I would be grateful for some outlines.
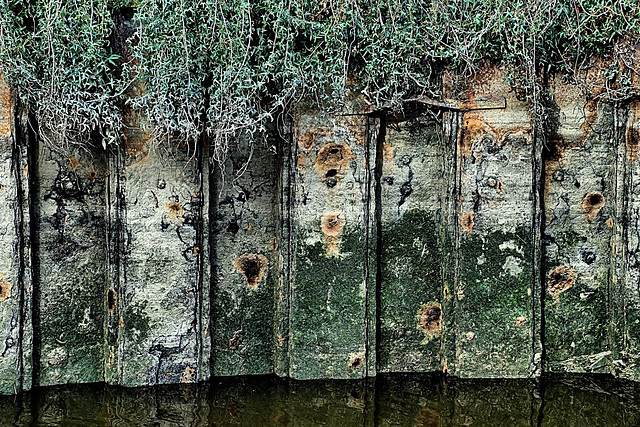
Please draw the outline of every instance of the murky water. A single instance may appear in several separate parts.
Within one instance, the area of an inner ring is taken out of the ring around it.
[[[401,375],[383,375],[368,381],[289,381],[273,377],[227,378],[196,386],[163,386],[151,388],[133,389],[92,385],[42,388],[20,397],[0,397],[0,425],[123,426],[289,425],[382,426],[392,425],[416,426],[640,426],[640,385],[601,377],[570,376],[549,378],[538,382],[515,380],[446,380],[431,376]]]

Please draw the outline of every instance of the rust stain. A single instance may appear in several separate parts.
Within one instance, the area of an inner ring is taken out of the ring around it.
[[[9,88],[4,79],[4,76],[0,75],[0,137],[7,137],[11,135],[12,128],[11,117],[12,113],[11,96]]]
[[[183,212],[183,207],[181,203],[177,202],[170,202],[166,204],[166,209],[169,215],[170,220],[175,224],[182,224],[183,220],[182,216]]]
[[[316,141],[326,137],[328,132],[323,129],[312,129],[314,130],[309,130],[302,135],[298,137],[298,147],[303,150],[309,150],[316,145]]]
[[[338,179],[342,178],[343,172],[349,168],[351,160],[355,158],[348,144],[336,143],[329,143],[322,146],[319,151],[314,164],[314,168],[321,178],[325,180],[332,178]]]
[[[606,222],[606,224],[609,228],[613,228],[614,224],[614,221],[612,217],[611,216],[606,220],[605,224]]]
[[[335,237],[339,236],[342,232],[346,223],[346,220],[343,215],[341,211],[332,211],[334,212],[325,213],[321,218],[321,224],[322,232],[326,235]]]
[[[388,143],[384,143],[382,147],[382,155],[383,159],[388,160],[393,159],[395,154],[395,150],[393,146],[392,145]]]
[[[496,185],[496,189],[498,193],[503,194],[504,192],[504,186],[503,182],[499,179],[498,178]]]
[[[474,216],[471,212],[467,212],[462,215],[461,220],[461,226],[463,231],[468,233],[471,234],[473,230],[475,224],[474,221]]]
[[[299,153],[297,156],[296,165],[296,169],[301,170],[306,170],[306,168],[305,163],[307,159],[304,153]]]
[[[362,145],[366,145],[366,127],[362,120],[363,120],[361,116],[347,116],[346,124],[348,128],[355,140],[357,144]]]
[[[460,148],[462,153],[465,158],[469,158],[471,154],[472,147],[477,139],[478,135],[485,133],[485,129],[486,127],[484,122],[476,118],[472,118],[470,117],[464,121],[462,132],[462,137],[460,140]]]
[[[582,204],[582,208],[585,214],[587,220],[592,220],[598,214],[605,203],[605,198],[600,192],[594,191],[586,194],[583,200]]]
[[[67,160],[66,165],[67,169],[71,171],[76,171],[82,167],[82,166],[76,157],[72,157]]]
[[[122,317],[120,317],[119,322],[120,329],[121,328],[125,327],[124,326],[124,321]]]
[[[516,318],[516,326],[518,326],[520,327],[526,324],[527,322],[527,318],[524,316],[520,316]]]
[[[278,336],[278,345],[281,346],[283,345],[284,339],[283,341],[283,337],[280,333]]]
[[[324,214],[321,218],[321,229],[324,235],[327,246],[327,250],[326,252],[328,256],[333,255],[337,255],[339,252],[339,237],[343,231],[344,227],[346,224],[346,220],[341,211],[333,211]]]
[[[92,182],[94,182],[96,179],[98,175],[98,173],[97,171],[92,169],[87,174],[87,178]]]
[[[107,293],[107,304],[108,312],[112,314],[115,310],[117,305],[117,294],[114,288],[110,288]]]
[[[548,286],[547,284],[548,291],[556,301],[559,301],[559,295],[572,287],[575,281],[575,272],[572,268],[565,266],[560,266],[549,272],[548,277]]]
[[[431,302],[421,306],[417,313],[417,329],[422,331],[424,333],[425,337],[422,343],[426,343],[432,340],[432,339],[440,336],[442,332],[442,309],[440,304],[436,302]]]
[[[255,290],[264,276],[268,264],[268,260],[264,255],[260,254],[245,253],[233,261],[234,267],[245,277],[247,285],[250,289]]]
[[[180,379],[181,383],[193,383],[195,380],[195,369],[192,368],[188,366],[186,366],[186,367],[182,374],[181,375]]]
[[[242,341],[242,331],[236,331],[234,335],[229,341],[229,348],[232,350],[237,350],[239,347]]]
[[[0,275],[0,301],[4,301],[8,298],[9,298],[11,290],[11,285],[6,279],[4,275]]]

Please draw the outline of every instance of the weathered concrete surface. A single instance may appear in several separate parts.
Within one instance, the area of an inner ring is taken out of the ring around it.
[[[545,156],[545,213],[543,270],[545,275],[545,341],[548,370],[556,372],[610,372],[611,350],[609,337],[610,317],[610,303],[609,288],[611,257],[615,255],[610,247],[615,224],[616,176],[617,142],[614,137],[614,113],[612,105],[590,101],[581,96],[577,88],[564,84],[557,78],[552,87],[558,109],[557,129],[548,142],[548,152]]]
[[[449,181],[445,171],[445,142],[442,125],[428,112],[424,112],[421,116],[397,123],[389,123],[382,149],[381,194],[381,251],[379,255],[381,264],[379,317],[380,321],[380,341],[378,345],[379,368],[383,372],[425,372],[442,370],[441,349],[442,344],[443,318],[450,314],[443,311],[443,299],[444,295],[442,271],[444,248],[443,236],[445,216],[444,191]]]
[[[321,115],[318,111],[300,109],[296,114],[294,144],[295,156],[291,220],[293,240],[290,269],[289,348],[289,375],[294,378],[360,378],[371,368],[368,349],[373,341],[369,331],[370,323],[366,315],[370,308],[368,287],[373,285],[371,279],[374,242],[370,239],[373,219],[370,205],[373,184],[374,150],[367,135],[364,116]],[[352,100],[354,111],[361,111],[356,100]]]
[[[484,105],[500,105],[506,98],[507,110],[470,111],[464,115],[458,149],[458,169],[460,184],[460,200],[457,208],[458,226],[456,249],[458,259],[455,283],[448,296],[454,300],[455,361],[449,361],[448,369],[451,374],[463,377],[527,377],[538,371],[539,356],[538,320],[534,303],[539,296],[533,271],[534,245],[537,238],[534,225],[535,206],[533,161],[536,155],[527,103],[520,101],[504,82],[504,70],[490,69],[470,82],[465,94],[471,108],[483,106],[476,101],[481,100]]]
[[[0,393],[9,394],[29,389],[31,385],[31,344],[32,334],[31,311],[32,290],[30,284],[30,249],[29,234],[28,177],[30,172],[27,166],[27,145],[14,120],[24,120],[24,116],[17,113],[9,88],[0,74],[0,230],[0,246],[2,250],[0,257]]]
[[[118,174],[116,194],[121,198],[118,215],[122,225],[121,238],[125,239],[120,260],[119,289],[112,298],[119,310],[119,342],[116,356],[108,362],[119,364],[119,383],[130,386],[137,385],[198,381],[202,366],[209,361],[201,359],[202,319],[200,312],[203,295],[202,283],[204,266],[202,260],[203,235],[200,231],[203,224],[202,213],[204,196],[200,162],[194,161],[195,155],[185,147],[179,147],[155,141],[140,128],[142,121],[132,120],[126,138],[126,148],[121,165],[112,172]]]
[[[106,171],[104,159],[99,152],[94,153],[72,149],[63,155],[40,144],[35,163],[37,176],[32,197],[34,207],[38,254],[34,266],[36,316],[34,320],[34,333],[39,344],[34,363],[38,365],[37,385],[103,381],[104,356],[104,324],[107,311],[106,275],[107,259],[105,210],[105,177]]]
[[[212,371],[214,375],[234,375],[274,373],[274,349],[284,338],[274,336],[274,327],[276,320],[274,296],[278,285],[278,229],[279,223],[278,190],[278,158],[273,141],[257,135],[252,141],[248,138],[239,138],[222,167],[218,165],[211,188],[214,213],[211,230],[213,254],[212,313],[214,322],[212,331],[214,360]]]
[[[619,304],[614,321],[617,348],[620,352],[620,361],[615,364],[614,371],[623,377],[639,381],[640,377],[640,163],[638,159],[638,151],[640,147],[640,101],[636,100],[630,104],[625,125],[624,139],[626,168],[626,190],[625,194],[627,202],[625,206],[626,222],[616,224],[623,237],[621,250],[623,251],[625,269],[618,275],[622,286],[622,299],[618,293],[616,300]]]
[[[157,141],[144,128],[145,118],[125,107],[125,143],[104,153],[100,145],[93,151],[51,152],[41,143],[36,151],[25,112],[13,113],[10,92],[0,83],[0,195],[4,232],[0,236],[5,251],[0,264],[0,392],[9,393],[38,384],[102,381],[128,386],[199,381],[211,376],[272,373],[295,378],[360,378],[381,371],[427,372],[440,371],[463,377],[530,377],[542,371],[609,372],[628,378],[639,379],[640,323],[638,200],[640,105],[637,101],[595,102],[558,77],[550,81],[555,113],[547,130],[533,128],[528,104],[518,99],[504,82],[504,70],[488,67],[464,86],[445,85],[445,93],[463,109],[456,111],[407,103],[404,116],[379,111],[358,115],[331,114],[301,106],[288,122],[254,139],[238,138],[223,165],[210,166],[205,144],[197,151],[165,140]],[[351,93],[344,113],[367,113],[367,104]],[[506,110],[468,111],[464,108],[500,105],[507,99]],[[31,315],[36,339],[31,342]]]

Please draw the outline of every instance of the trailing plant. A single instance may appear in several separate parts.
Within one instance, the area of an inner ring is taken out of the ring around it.
[[[232,140],[242,133],[254,134],[277,114],[303,99],[312,99],[325,108],[340,108],[350,84],[366,95],[373,107],[400,107],[404,98],[420,95],[442,97],[438,74],[448,68],[464,78],[473,75],[485,59],[503,64],[508,70],[507,78],[512,87],[531,102],[534,117],[544,126],[546,95],[543,76],[558,71],[593,95],[616,102],[639,95],[630,82],[637,71],[631,57],[640,38],[640,8],[635,0],[430,0],[82,0],[0,0],[0,62],[4,75],[21,100],[30,107],[55,148],[72,143],[85,143],[98,133],[105,144],[117,143],[123,130],[122,105],[143,112],[153,127],[153,133],[193,143],[208,139],[214,159],[223,160]],[[125,51],[114,42],[118,31],[113,18],[124,13],[133,15],[130,24],[137,34],[128,39]],[[587,76],[599,56],[604,85]]]

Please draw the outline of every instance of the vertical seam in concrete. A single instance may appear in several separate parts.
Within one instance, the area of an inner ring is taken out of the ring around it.
[[[216,364],[216,350],[214,336],[217,319],[215,309],[216,296],[218,288],[217,272],[218,268],[216,260],[217,256],[217,246],[215,242],[216,233],[210,231],[208,236],[210,269],[209,288],[209,299],[210,303],[209,310],[210,338],[211,342],[210,367],[210,372],[213,377]],[[209,226],[210,230],[217,220],[217,213],[219,197],[217,182],[217,174],[220,166],[216,163],[209,160],[208,178],[209,204],[208,210],[209,214]]]
[[[456,346],[457,346],[455,318],[459,267],[459,253],[460,245],[458,221],[460,204],[461,173],[460,154],[458,149],[462,136],[461,128],[464,112],[456,111],[451,111],[448,115],[444,130],[447,146],[446,154],[451,157],[445,160],[448,186],[446,191],[447,197],[447,202],[446,206],[447,218],[444,225],[451,234],[448,238],[449,247],[452,251],[451,258],[447,263],[442,259],[442,267],[450,271],[443,272],[450,282],[449,299],[447,303],[449,308],[445,316],[450,317],[446,323],[441,346],[441,365],[445,374],[449,373],[449,363],[455,364]],[[452,361],[448,360],[451,355]]]
[[[18,129],[18,109],[16,105],[12,105],[12,118],[13,122],[12,131],[12,167],[16,184],[16,189],[17,205],[15,209],[16,219],[14,223],[16,230],[16,234],[18,238],[16,251],[18,255],[19,263],[18,273],[19,299],[18,307],[19,313],[18,352],[18,377],[17,392],[21,392],[24,387],[24,373],[23,352],[25,320],[24,312],[25,308],[25,289],[26,283],[24,283],[25,262],[24,255],[25,244],[24,227],[24,196],[20,174],[20,158],[21,154],[20,147],[22,143],[22,129]]]
[[[531,235],[532,243],[532,294],[531,298],[532,310],[532,350],[530,362],[530,376],[540,375],[544,364],[544,342],[543,338],[544,328],[544,293],[543,289],[544,277],[542,265],[542,232],[544,217],[544,175],[545,165],[543,156],[544,134],[538,127],[535,118],[532,122],[533,126],[532,147],[532,192],[533,196],[532,211],[532,231]],[[536,367],[536,356],[540,352],[539,367]]]
[[[627,217],[628,209],[629,189],[631,185],[626,152],[626,124],[628,120],[629,105],[621,106],[617,101],[613,105],[614,125],[612,141],[617,150],[614,174],[615,178],[615,218],[611,240],[611,261],[608,285],[609,303],[609,345],[612,352],[611,367],[611,373],[615,374],[616,367],[615,362],[626,347],[626,301],[625,297],[628,267],[627,262],[628,222]],[[618,279],[613,281],[613,274]],[[613,250],[615,246],[617,250]]]
[[[37,123],[34,114],[29,112],[26,124],[27,128],[26,131],[28,142],[28,157],[27,161],[29,173],[28,185],[29,187],[29,204],[30,237],[32,260],[32,326],[33,330],[32,373],[32,382],[33,386],[39,386],[41,362],[40,360],[42,343],[41,336],[40,290],[39,251],[40,253],[39,238],[40,230],[37,209],[39,205],[39,185],[37,177],[39,176],[38,168],[39,146]]]
[[[195,226],[195,246],[199,249],[196,255],[197,271],[198,276],[196,280],[195,307],[195,326],[196,356],[197,370],[196,383],[202,379],[202,369],[203,353],[204,349],[202,337],[203,328],[203,300],[204,296],[203,292],[204,268],[203,256],[204,250],[204,223],[203,214],[204,210],[203,177],[203,166],[204,168],[203,151],[204,141],[198,141],[195,148],[197,174],[198,180],[198,190],[197,198],[193,198],[198,202],[197,208]]]
[[[292,279],[292,270],[296,241],[294,238],[296,232],[295,228],[294,213],[295,187],[296,183],[295,174],[295,160],[297,156],[297,136],[294,132],[294,128],[292,124],[288,133],[289,151],[288,172],[287,176],[288,182],[287,204],[288,224],[287,273],[287,278],[286,282],[287,290],[287,302],[286,306],[287,318],[287,347],[286,351],[287,367],[288,376],[292,376],[290,356],[292,329],[291,302],[292,304],[293,291],[291,283]]]
[[[376,138],[376,148],[375,171],[374,175],[375,183],[374,198],[375,196],[375,228],[376,236],[375,259],[376,265],[375,288],[375,343],[376,373],[380,371],[380,348],[382,339],[381,316],[382,272],[382,205],[382,180],[383,157],[382,153],[384,144],[386,139],[386,117],[383,113],[379,119],[379,129]]]

